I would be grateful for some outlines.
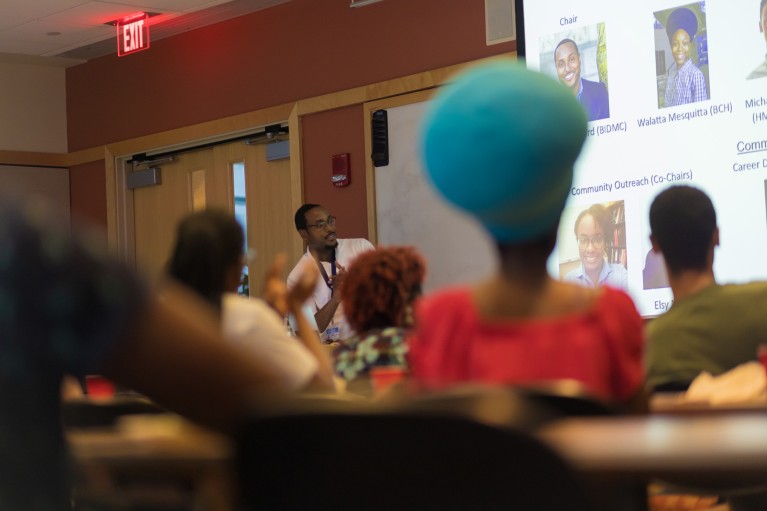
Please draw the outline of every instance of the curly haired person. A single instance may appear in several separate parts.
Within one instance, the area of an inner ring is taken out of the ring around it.
[[[378,249],[361,254],[349,268],[341,289],[342,304],[352,328],[358,333],[341,344],[334,352],[336,373],[347,380],[347,391],[365,395],[371,395],[370,370],[376,366],[394,366],[405,369],[407,348],[405,339],[412,322],[412,303],[421,293],[421,287],[425,274],[425,261],[412,247],[391,247]]]

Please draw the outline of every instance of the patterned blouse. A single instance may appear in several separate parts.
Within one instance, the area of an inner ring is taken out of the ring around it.
[[[408,330],[397,327],[389,327],[381,329],[373,329],[362,335],[358,334],[340,344],[333,352],[334,363],[336,373],[347,381],[347,390],[351,392],[366,395],[372,395],[372,388],[370,382],[370,369],[375,366],[394,366],[406,368],[407,364],[406,356],[408,351],[408,347],[405,341]]]

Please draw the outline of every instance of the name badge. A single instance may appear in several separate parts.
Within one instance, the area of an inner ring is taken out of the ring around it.
[[[338,341],[340,338],[340,327],[337,325],[333,325],[328,327],[325,331],[325,336],[327,341],[330,342]]]

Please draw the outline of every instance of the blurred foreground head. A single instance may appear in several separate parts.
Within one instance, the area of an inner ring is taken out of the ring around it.
[[[421,130],[421,143],[426,172],[438,192],[448,201],[477,219],[500,244],[520,244],[544,238],[555,231],[572,183],[573,165],[585,140],[587,123],[585,111],[570,91],[552,78],[528,69],[514,61],[496,60],[472,68],[460,74],[440,91],[430,105]]]
[[[244,234],[240,225],[232,214],[219,209],[207,209],[194,212],[183,218],[177,227],[176,241],[168,267],[168,272],[173,278],[195,290],[219,310],[222,293],[235,291],[238,284],[243,261]]]

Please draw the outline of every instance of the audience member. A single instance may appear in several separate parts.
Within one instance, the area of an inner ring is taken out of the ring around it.
[[[225,431],[234,428],[244,407],[252,402],[255,391],[277,392],[282,387],[273,371],[265,362],[246,356],[220,340],[214,316],[200,299],[170,283],[162,301],[153,298],[130,271],[100,254],[94,245],[30,204],[24,208],[0,207],[0,335],[3,353],[0,365],[0,452],[0,509],[60,510],[69,508],[68,460],[60,420],[60,388],[63,375],[101,374],[197,421]]]
[[[607,250],[613,237],[614,227],[612,219],[607,210],[601,204],[594,204],[579,214],[575,222],[574,231],[581,261],[581,265],[564,276],[564,280],[588,287],[607,285],[623,289],[627,289],[628,279],[628,272],[622,264],[606,262]]]
[[[313,290],[317,277],[316,269],[310,267],[308,272],[288,293],[281,275],[286,260],[281,256],[271,268],[267,281],[268,294],[278,311],[258,299],[240,296],[237,292],[244,263],[244,236],[242,228],[233,215],[221,210],[208,209],[192,213],[183,219],[177,228],[177,236],[168,270],[170,276],[194,290],[211,303],[219,313],[223,334],[227,340],[269,363],[283,379],[288,388],[299,389],[334,390],[333,373],[327,351],[321,344],[316,332],[308,323],[300,309]],[[297,316],[299,322],[298,339],[289,336],[281,316],[289,312]]]
[[[334,352],[336,372],[348,381],[347,391],[365,395],[372,395],[370,373],[371,367],[394,366],[405,370],[407,347],[405,338],[412,324],[412,303],[420,294],[425,272],[425,262],[413,247],[392,247],[377,249],[363,253],[349,267],[341,290],[342,302],[348,320],[357,334],[341,343]]]
[[[307,266],[318,268],[323,278],[317,284],[309,302],[314,312],[315,322],[325,341],[329,343],[350,338],[353,332],[344,316],[340,293],[336,292],[344,278],[348,266],[358,255],[374,248],[369,241],[361,238],[351,239],[338,239],[336,233],[336,218],[328,213],[324,207],[316,204],[304,204],[296,211],[294,219],[297,231],[307,246],[307,251],[289,274],[287,282],[288,288],[292,288],[296,283]]]
[[[674,300],[668,312],[651,321],[648,327],[648,342],[646,358],[647,383],[650,388],[661,390],[683,390],[702,370],[718,376],[740,364],[756,359],[758,346],[767,339],[767,316],[764,311],[764,305],[767,301],[767,283],[759,282],[737,285],[721,285],[717,283],[713,269],[715,247],[719,246],[719,233],[714,206],[708,196],[701,190],[688,186],[674,186],[660,193],[652,203],[649,216],[653,249],[663,255]]]
[[[607,287],[592,289],[556,280],[547,274],[547,260],[555,245],[558,222],[572,184],[573,166],[586,136],[586,114],[570,91],[550,78],[512,62],[494,61],[467,71],[441,90],[427,112],[422,130],[422,149],[428,176],[442,197],[477,219],[496,240],[501,260],[501,271],[488,280],[468,287],[446,289],[423,298],[416,304],[415,333],[409,350],[412,375],[426,387],[437,388],[461,382],[526,383],[564,379],[578,380],[597,396],[625,403],[642,392],[642,323],[634,304],[624,292]]]

